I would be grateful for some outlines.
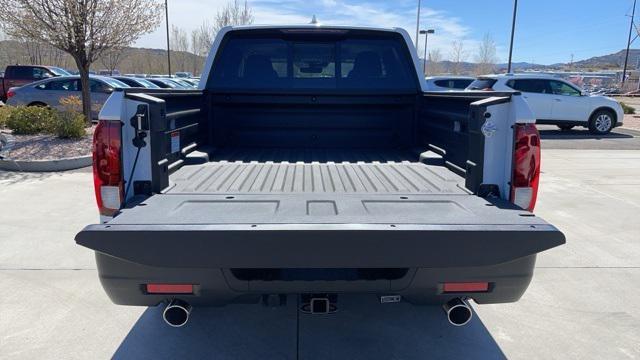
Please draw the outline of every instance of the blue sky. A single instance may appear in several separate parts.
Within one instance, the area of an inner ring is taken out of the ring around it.
[[[594,56],[616,52],[625,47],[632,4],[632,0],[519,0],[518,18],[514,50],[514,60],[547,64],[570,61],[572,53],[576,61]],[[421,24],[436,30],[436,34],[429,37],[429,49],[439,49],[444,59],[449,57],[452,43],[457,40],[464,44],[466,60],[473,61],[479,42],[487,32],[496,41],[499,63],[507,60],[513,0],[423,0]],[[308,23],[314,13],[321,23],[391,27],[402,27],[415,34],[417,0],[374,1],[370,0],[250,0],[257,24],[291,24]],[[189,31],[204,21],[213,19],[218,10],[227,0],[169,0],[170,12],[170,22]],[[163,27],[152,34],[146,35],[137,42],[137,46],[154,47],[164,47]],[[640,38],[635,46],[640,47]],[[637,19],[640,19],[639,5]]]

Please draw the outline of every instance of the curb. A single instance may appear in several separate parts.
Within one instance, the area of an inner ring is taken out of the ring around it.
[[[0,170],[20,172],[53,172],[70,170],[87,167],[92,165],[92,155],[59,159],[47,160],[19,160],[3,159],[1,154],[7,152],[13,147],[14,141],[13,137],[8,134],[0,134],[0,141],[6,145],[0,149]]]
[[[87,167],[92,165],[92,156],[88,154],[88,156],[50,160],[40,160],[28,161],[16,160],[0,159],[0,170],[23,172],[52,172],[63,171]]]

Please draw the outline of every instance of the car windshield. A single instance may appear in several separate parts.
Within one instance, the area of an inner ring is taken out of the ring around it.
[[[70,76],[73,75],[69,72],[61,68],[57,67],[49,67],[51,68],[47,68],[56,75],[59,76]]]
[[[112,78],[101,78],[102,82],[103,81],[112,87],[117,88],[129,88],[130,86],[116,79]]]
[[[147,88],[156,89],[160,88],[160,87],[153,83],[145,79],[140,78],[136,78],[135,81]]]

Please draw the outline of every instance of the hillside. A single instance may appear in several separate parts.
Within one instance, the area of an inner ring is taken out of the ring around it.
[[[44,64],[58,66],[72,70],[76,67],[71,58],[61,51],[45,46],[6,40],[0,42],[0,69],[4,69],[5,65],[18,63],[25,64]],[[126,48],[123,52],[120,60],[116,68],[122,73],[151,74],[163,74],[167,73],[166,51],[162,49],[136,48]],[[621,69],[624,63],[625,49],[614,53],[577,61],[572,64],[562,63],[547,65],[534,64],[526,62],[516,62],[512,64],[513,71],[532,70],[577,70],[590,71],[616,69]],[[188,71],[198,75],[204,63],[205,58],[186,52],[171,51],[172,71]],[[435,64],[428,64],[429,69],[438,73],[459,73],[471,75],[476,73],[477,64],[470,62],[463,62],[458,64],[445,60]],[[629,69],[636,69],[640,59],[640,49],[631,49],[629,59]],[[97,71],[110,67],[98,60],[92,67],[92,70]],[[505,72],[507,68],[507,63],[500,63],[495,66],[495,72]]]
[[[0,41],[0,69],[4,69],[8,64],[42,64],[62,67],[71,70],[76,70],[75,62],[66,53],[48,46],[25,43],[11,40]],[[136,48],[124,48],[116,67],[122,73],[153,74],[167,74],[167,57],[166,50],[160,49]],[[172,72],[181,71],[188,71],[199,75],[205,59],[187,52],[171,51]],[[100,60],[93,63],[92,70],[97,71],[110,68],[109,62]]]
[[[624,65],[626,50],[624,49],[615,53],[601,56],[593,57],[588,59],[575,62],[574,66],[581,68],[607,69],[618,68],[622,68]],[[640,58],[640,49],[630,49],[628,64],[629,68],[636,69]]]

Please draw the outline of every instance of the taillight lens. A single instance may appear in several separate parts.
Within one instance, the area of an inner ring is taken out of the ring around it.
[[[15,92],[14,88],[10,88],[10,90],[9,88],[7,92],[6,96],[7,94],[7,99],[11,98],[11,97],[15,96],[16,93]]]
[[[449,283],[443,283],[443,292],[446,293],[471,292],[489,292],[489,282],[451,282]]]
[[[540,136],[535,124],[530,123],[528,124],[515,124],[515,141],[513,171],[511,186],[511,201],[515,204],[530,211],[534,209],[536,202],[539,183],[541,157]]]
[[[123,177],[121,159],[121,121],[112,121],[100,120],[94,132],[93,145],[93,170],[95,193],[98,207],[101,215],[112,216],[119,210],[123,197]]]
[[[192,284],[146,284],[146,292],[149,294],[194,294],[194,288]]]

